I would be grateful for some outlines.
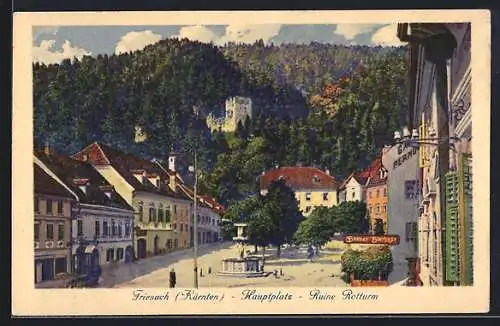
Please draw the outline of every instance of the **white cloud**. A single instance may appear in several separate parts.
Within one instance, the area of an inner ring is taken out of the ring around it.
[[[148,45],[155,43],[161,40],[161,35],[155,34],[149,30],[138,32],[133,31],[126,34],[122,36],[115,49],[115,53],[117,54],[131,52],[138,50],[141,50]]]
[[[335,33],[343,36],[348,40],[354,39],[357,35],[363,34],[371,32],[381,25],[378,24],[338,24],[334,32]]]
[[[401,46],[407,44],[400,41],[397,35],[397,24],[390,24],[392,25],[387,25],[377,30],[372,36],[371,41],[373,45],[390,46]]]
[[[202,25],[187,26],[181,28],[178,35],[172,36],[176,38],[187,38],[194,41],[195,40],[202,42],[208,43],[212,42],[218,45],[222,45],[228,42],[245,43],[252,43],[260,39],[261,39],[266,43],[279,33],[281,25],[256,25],[234,24],[226,27],[224,35],[219,36],[210,29]]]
[[[180,28],[178,35],[172,36],[180,39],[185,38],[194,41],[204,42],[205,43],[216,42],[219,36],[210,29],[202,25],[195,25],[191,26],[185,26]]]
[[[252,43],[257,40],[262,39],[266,43],[268,42],[275,36],[280,32],[281,26],[276,24],[272,25],[271,24],[253,25],[237,24],[239,25],[228,25],[226,28],[225,35],[221,37],[218,41],[219,44],[223,44],[227,42],[246,43]]]
[[[66,40],[62,47],[62,51],[51,51],[53,47],[56,42],[55,40],[42,40],[39,46],[33,46],[33,61],[47,64],[58,63],[67,58],[71,59],[76,58],[80,59],[86,55],[91,55],[91,52],[77,46],[72,46],[70,41]]]

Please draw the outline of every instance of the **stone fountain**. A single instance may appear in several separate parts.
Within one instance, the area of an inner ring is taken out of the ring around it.
[[[245,245],[248,241],[248,223],[235,223],[234,226],[237,227],[237,235],[232,240],[237,244],[236,248],[235,257],[226,258],[222,260],[222,267],[218,275],[224,276],[247,277],[259,277],[266,276],[270,273],[265,273],[263,270],[262,260],[258,257],[249,256],[245,251]]]

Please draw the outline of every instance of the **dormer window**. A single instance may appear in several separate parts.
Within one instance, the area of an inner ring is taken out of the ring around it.
[[[317,183],[321,181],[320,180],[319,176],[315,175],[313,177],[313,182]]]
[[[282,175],[280,175],[278,179],[280,180],[284,180],[284,176]]]

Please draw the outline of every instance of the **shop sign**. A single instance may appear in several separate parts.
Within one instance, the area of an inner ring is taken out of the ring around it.
[[[398,245],[400,240],[399,235],[345,235],[343,241],[344,243],[349,244],[371,244],[392,245]]]
[[[393,163],[393,169],[395,169],[401,166],[407,161],[412,158],[412,157],[417,155],[417,148],[415,147],[409,146],[405,144],[399,144],[397,148],[397,152],[399,156]],[[405,150],[410,149],[407,151]]]

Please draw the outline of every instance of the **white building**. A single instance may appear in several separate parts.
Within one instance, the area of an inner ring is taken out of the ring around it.
[[[414,270],[418,252],[417,243],[418,199],[419,172],[418,163],[418,149],[401,145],[397,145],[384,152],[382,158],[382,162],[388,173],[387,181],[388,203],[388,235],[398,235],[400,239],[400,244],[391,247],[393,258],[393,270],[389,276],[388,283],[393,284],[405,281]]]

